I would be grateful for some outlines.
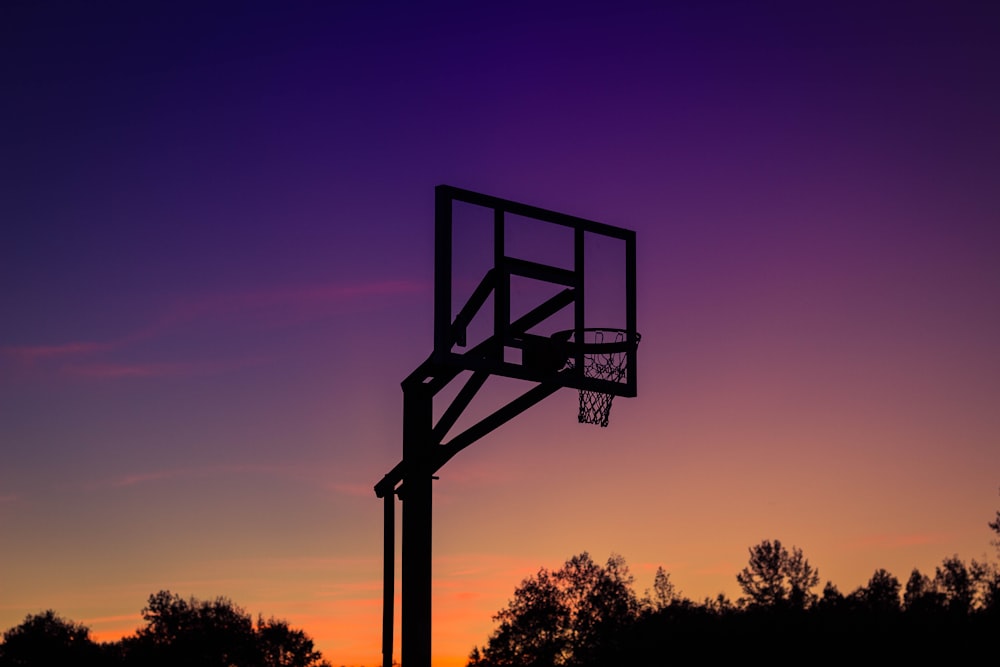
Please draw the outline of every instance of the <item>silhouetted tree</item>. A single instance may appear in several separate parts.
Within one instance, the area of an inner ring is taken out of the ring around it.
[[[937,589],[929,577],[916,568],[914,568],[906,582],[906,587],[903,593],[903,608],[909,613],[925,613],[944,610],[944,596]]]
[[[201,667],[225,667],[251,664],[255,656],[255,640],[251,617],[225,597],[211,601],[186,600],[168,591],[161,591],[150,596],[148,603],[141,613],[146,625],[138,630],[135,637],[127,641],[125,654],[130,665],[177,665],[182,664]]]
[[[323,660],[322,655],[314,646],[313,641],[303,631],[290,628],[286,622],[272,618],[265,621],[262,617],[258,619],[256,631],[258,652],[263,667],[329,667],[328,663]]]
[[[719,665],[744,660],[749,648],[780,646],[782,653],[769,655],[769,661],[797,665],[806,654],[822,646],[824,662],[971,664],[995,648],[1000,610],[1000,565],[973,561],[968,565],[955,556],[944,560],[931,578],[914,569],[907,581],[900,606],[901,581],[885,569],[876,570],[866,584],[845,597],[832,582],[826,582],[820,599],[812,592],[820,577],[798,548],[787,549],[778,541],[765,541],[751,548],[749,565],[736,576],[746,596],[736,607],[723,596],[698,603],[680,597],[662,567],[641,602],[636,602],[625,562],[615,555],[603,569],[583,554],[568,561],[563,569],[553,572],[544,569],[522,582],[509,606],[494,617],[500,624],[484,648],[474,648],[467,663],[473,667],[593,667],[609,665],[663,664],[667,655],[695,656],[702,652],[704,661]]]
[[[974,590],[973,605],[977,611],[985,611],[1000,612],[1000,568],[996,563],[980,562],[973,559],[969,568],[973,581]]]
[[[645,611],[655,613],[663,610],[681,600],[681,594],[670,580],[669,574],[661,566],[657,568],[655,576],[652,590],[647,590],[645,595],[640,604]]]
[[[625,630],[637,618],[639,603],[631,587],[633,579],[624,560],[619,556],[611,556],[604,567],[597,565],[586,552],[568,560],[560,571],[551,572],[543,568],[535,576],[525,579],[515,591],[513,600],[493,618],[500,624],[483,649],[473,649],[469,664],[490,667],[510,666],[535,667],[559,665],[578,666],[598,664],[613,653]]]
[[[846,598],[832,582],[827,581],[823,589],[817,604],[822,610],[834,612],[839,611],[844,607]]]
[[[573,619],[575,638],[573,650],[574,663],[582,665],[601,663],[606,656],[612,655],[625,630],[635,621],[639,610],[639,602],[632,588],[634,580],[623,557],[611,554],[603,568],[596,565],[586,553],[570,560],[564,568],[567,578],[566,588],[570,593],[571,608],[575,608]]]
[[[210,602],[183,599],[164,590],[151,596],[142,614],[146,624],[134,636],[99,645],[90,640],[88,628],[63,619],[51,611],[27,617],[22,624],[5,632],[0,647],[0,667],[103,667],[119,666],[156,667],[160,666],[263,667],[330,667],[305,633],[289,627],[285,621],[259,617],[255,628],[248,614],[224,597]]]
[[[879,568],[872,576],[866,586],[861,587],[851,595],[852,599],[856,606],[868,611],[878,613],[892,613],[900,610],[900,595],[901,585],[898,579],[886,570]]]
[[[735,610],[736,606],[725,594],[720,592],[714,598],[708,597],[703,599],[702,608],[712,614],[719,615],[725,614]],[[686,607],[691,607],[686,599],[682,599],[678,602]]]
[[[183,665],[199,667],[323,667],[328,665],[309,637],[302,631],[291,629],[284,621],[259,619],[255,628],[250,616],[228,599],[219,597],[213,601],[186,600],[168,591],[162,591],[150,596],[148,604],[141,612],[146,625],[138,630],[135,637],[122,640],[126,665],[156,666]]]
[[[468,658],[467,667],[484,667],[487,663],[483,661],[482,654],[478,646],[474,646]]]
[[[91,640],[88,627],[60,618],[52,609],[35,615],[28,615],[21,624],[4,632],[3,642],[0,646],[0,664],[4,667],[45,667],[63,665],[86,666],[99,664],[101,657],[101,648]]]
[[[944,597],[944,603],[950,612],[958,614],[967,614],[972,608],[974,590],[972,576],[964,562],[956,556],[944,559],[941,566],[935,569],[934,586]]]
[[[569,623],[569,613],[562,601],[562,596],[554,573],[542,567],[534,577],[526,578],[516,590],[507,608],[497,613],[493,619],[499,626],[483,649],[475,664],[490,665],[523,665],[527,667],[561,664],[569,650],[569,640],[566,630]]]
[[[974,577],[981,592],[983,609],[994,612],[1000,612],[1000,568],[997,564],[979,563],[973,560]],[[997,555],[1000,556],[1000,511],[997,511],[995,520],[988,523],[989,527],[997,537],[990,542],[997,548]]]
[[[753,608],[784,609],[804,609],[816,602],[816,595],[810,590],[819,584],[819,572],[810,565],[799,548],[793,546],[791,551],[784,547],[779,540],[766,540],[749,549],[750,557],[748,566],[737,575],[737,580],[746,596],[739,601]]]

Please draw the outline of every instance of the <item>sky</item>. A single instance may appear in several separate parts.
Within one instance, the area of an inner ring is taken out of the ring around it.
[[[661,565],[686,597],[740,596],[735,579],[752,545],[769,538],[800,547],[822,577],[848,593],[884,567],[904,581],[914,567],[930,573],[944,557],[992,558],[988,522],[1000,506],[1000,130],[1000,8],[986,2],[367,3],[14,3],[0,7],[0,545],[0,629],[50,607],[108,640],[136,630],[147,596],[161,589],[208,600],[225,595],[252,614],[284,618],[309,633],[332,664],[379,665],[383,507],[371,488],[401,457],[402,381],[432,350],[433,186],[444,183],[636,230],[638,242],[638,398],[615,400],[608,429],[576,424],[576,394],[564,389],[458,455],[440,471],[434,495],[434,660],[441,667],[457,665],[490,635],[493,620],[523,578],[587,550],[600,563],[614,552],[627,559],[641,594]]]

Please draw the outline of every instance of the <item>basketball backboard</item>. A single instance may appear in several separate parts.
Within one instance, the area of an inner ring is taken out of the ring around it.
[[[636,244],[634,231],[445,185],[435,189],[435,286],[433,363],[447,366],[617,396],[636,396]],[[605,353],[617,343],[624,362],[621,373],[597,378],[586,372],[589,353],[596,342]],[[611,332],[615,340],[594,338],[597,329]]]

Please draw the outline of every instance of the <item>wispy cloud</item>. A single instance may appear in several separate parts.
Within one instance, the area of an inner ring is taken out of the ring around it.
[[[332,483],[327,486],[333,491],[339,495],[352,497],[371,498],[374,496],[373,484]]]
[[[114,347],[114,343],[82,342],[78,341],[55,345],[13,346],[3,348],[3,354],[23,364],[30,365],[49,360],[71,357],[76,358],[105,351]]]
[[[221,362],[180,362],[158,363],[118,363],[114,362],[73,364],[64,366],[65,372],[76,376],[99,379],[144,378],[185,377],[215,374],[239,369],[254,365],[257,361],[244,359]]]
[[[944,544],[952,540],[953,536],[941,533],[910,533],[906,534],[883,534],[865,535],[849,543],[851,547],[863,549],[887,549],[936,544]]]
[[[728,561],[718,561],[720,562],[708,563],[695,568],[691,568],[691,572],[701,575],[729,575],[740,570],[741,565]],[[678,564],[677,569],[679,571],[686,569],[686,564]]]
[[[128,474],[112,481],[110,486],[119,487],[128,487],[150,482],[184,476],[182,471],[171,470],[169,471],[162,471]]]
[[[220,323],[275,327],[300,325],[304,322],[328,316],[345,306],[370,303],[379,299],[424,293],[429,289],[427,284],[414,281],[397,280],[366,283],[309,285],[193,295],[163,306],[159,314],[145,324],[112,339],[101,341],[76,340],[57,344],[21,345],[0,347],[0,356],[25,369],[46,369],[70,376],[107,380],[195,376],[228,372],[259,363],[261,359],[194,361],[123,360],[114,358],[122,351],[141,342],[179,336],[193,325]]]
[[[39,369],[54,370],[68,376],[93,379],[110,379],[172,377],[212,374],[232,368],[246,366],[248,362],[235,363],[203,362],[144,362],[134,363],[100,359],[112,355],[127,344],[123,341],[98,343],[69,343],[61,345],[8,347],[2,350],[3,355],[25,369]]]
[[[228,464],[193,468],[178,468],[130,473],[110,480],[109,485],[113,487],[127,487],[175,479],[202,477],[223,474],[268,474],[284,476],[305,477],[316,476],[315,472],[303,466],[257,464]]]
[[[415,281],[397,280],[355,284],[341,284],[307,285],[244,291],[201,294],[175,301],[164,312],[162,316],[147,332],[151,333],[195,320],[240,317],[268,316],[275,323],[286,323],[288,317],[297,322],[304,317],[312,319],[329,315],[331,307],[383,298],[411,295],[425,292],[430,288],[427,284]]]

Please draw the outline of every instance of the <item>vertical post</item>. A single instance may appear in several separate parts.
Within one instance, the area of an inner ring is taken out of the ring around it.
[[[637,324],[636,283],[637,279],[636,266],[636,254],[637,248],[635,231],[629,231],[625,237],[626,243],[626,326],[628,331],[633,333],[637,332]],[[630,339],[627,351],[627,396],[633,397],[637,395],[637,341]]]
[[[580,377],[584,377],[584,356],[582,344],[586,342],[584,336],[584,329],[586,325],[586,317],[585,268],[586,259],[585,244],[585,231],[579,227],[574,230],[574,277],[575,281],[574,288],[575,295],[574,308],[574,331],[575,351],[574,366]]]
[[[394,515],[395,493],[391,491],[385,495],[384,516],[384,549],[383,612],[382,645],[383,667],[391,667],[392,663],[394,610],[394,600],[395,584],[394,580],[395,556],[395,524]]]
[[[432,465],[431,458],[433,443],[431,438],[433,417],[432,404],[433,395],[425,385],[419,384],[408,388],[404,388],[403,457],[406,472],[403,480],[402,565],[402,604],[401,614],[402,664],[408,667],[431,667],[432,563]]]
[[[493,238],[494,250],[494,266],[497,272],[497,278],[494,288],[494,332],[497,360],[501,362],[505,361],[504,357],[505,347],[508,343],[510,316],[510,298],[511,276],[507,266],[505,248],[505,218],[503,208],[494,208],[494,234]]]
[[[439,362],[443,361],[452,348],[449,342],[453,314],[451,289],[452,271],[452,222],[453,214],[450,188],[438,185],[435,190],[434,310],[434,347],[433,354]]]

